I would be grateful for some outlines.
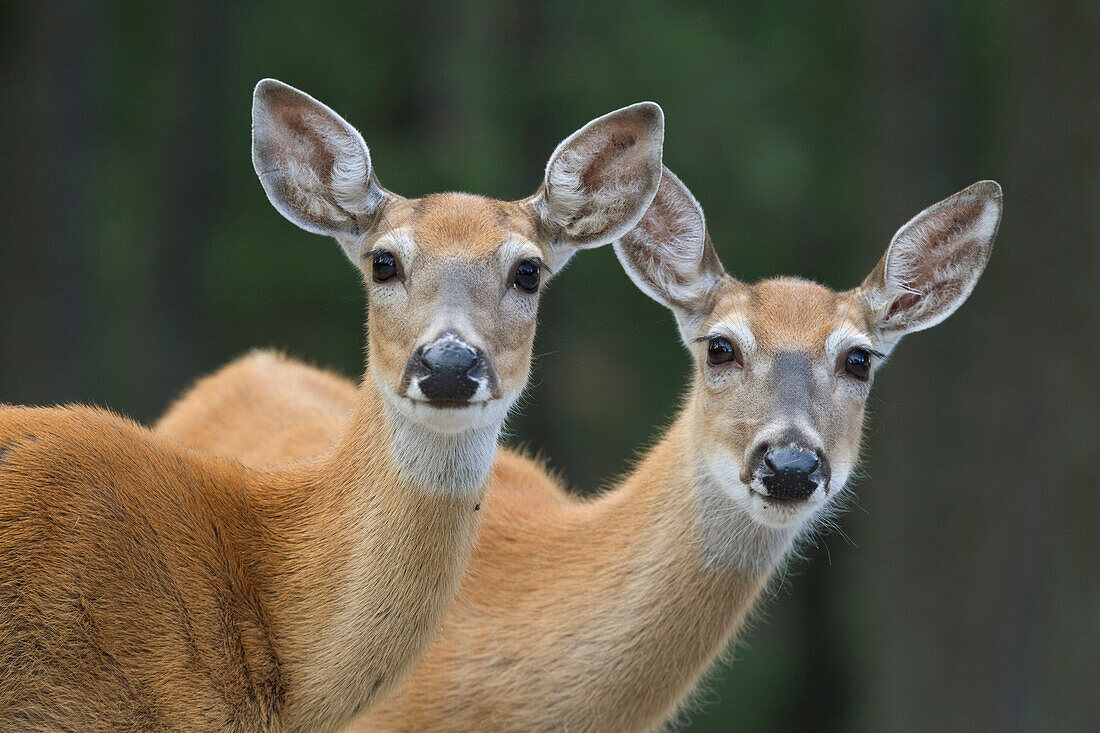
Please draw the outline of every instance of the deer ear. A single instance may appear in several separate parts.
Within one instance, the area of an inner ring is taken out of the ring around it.
[[[1002,188],[994,181],[980,181],[925,210],[899,229],[881,261],[859,288],[873,312],[879,333],[886,344],[891,346],[905,334],[929,328],[943,321],[967,299],[987,264],[1002,214]]]
[[[548,162],[543,185],[530,202],[534,212],[550,233],[559,263],[563,264],[576,249],[589,248],[611,243],[636,224],[653,198],[660,180],[664,125],[663,112],[656,103],[644,102],[626,107],[593,120],[560,144]]]
[[[641,220],[614,245],[615,252],[626,273],[642,291],[671,310],[676,315],[683,338],[687,341],[694,337],[693,329],[696,322],[707,310],[712,289],[726,275],[707,234],[703,209],[686,186],[668,169],[664,168],[657,193]]]
[[[372,224],[374,214],[388,195],[373,176],[369,151],[360,133],[332,110],[307,94],[274,79],[263,79],[255,88],[252,111],[253,129],[253,164],[270,201],[283,216],[307,231],[347,239],[361,235]]]

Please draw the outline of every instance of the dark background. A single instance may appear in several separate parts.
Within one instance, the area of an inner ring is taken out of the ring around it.
[[[446,2],[199,2],[0,3],[0,400],[18,403],[87,402],[150,421],[193,379],[254,346],[272,345],[353,376],[361,371],[362,286],[335,243],[296,230],[269,206],[249,164],[249,107],[252,87],[261,76],[279,77],[330,104],[363,132],[384,185],[409,197],[452,188],[512,199],[532,193],[555,143],[589,119],[636,100],[655,99],[667,113],[666,160],[701,200],[726,267],[744,279],[797,273],[843,289],[861,281],[899,226],[925,206],[985,177],[1004,184],[1005,218],[989,268],[969,302],[945,324],[904,342],[873,393],[858,506],[840,520],[845,535],[826,535],[778,589],[691,721],[690,730],[1086,730],[1100,725],[1097,418],[1097,244],[1100,233],[1100,6],[1095,2],[960,2],[712,3]],[[532,392],[511,439],[542,451],[581,490],[605,482],[671,418],[689,365],[667,313],[633,288],[608,248],[580,255],[545,297]]]

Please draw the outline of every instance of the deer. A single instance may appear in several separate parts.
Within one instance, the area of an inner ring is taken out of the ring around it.
[[[666,167],[656,197],[640,223],[613,245],[622,267],[641,291],[670,309],[693,363],[687,394],[671,427],[622,480],[594,498],[578,498],[540,463],[514,451],[499,449],[492,470],[477,544],[461,588],[428,652],[400,686],[346,729],[351,731],[496,730],[642,731],[666,726],[690,704],[703,679],[735,641],[764,590],[823,516],[838,511],[859,457],[865,403],[876,374],[903,336],[941,323],[968,298],[987,264],[1003,210],[1001,188],[994,181],[981,181],[922,211],[896,232],[880,261],[859,286],[842,292],[793,276],[745,283],[726,273],[709,236],[703,210],[686,186]],[[219,419],[203,421],[185,439],[212,448],[230,444],[244,460],[260,465],[324,452],[350,414],[355,385],[329,372],[273,355],[253,355],[223,369],[175,407],[194,399]],[[170,410],[156,429],[182,435],[185,424]]]
[[[361,133],[322,102],[275,79],[256,85],[252,109],[254,166],[272,206],[303,230],[335,238],[364,279],[367,296],[367,366],[329,449],[302,461],[260,467],[159,434],[110,412],[81,406],[0,408],[0,730],[325,731],[339,729],[398,685],[438,632],[469,560],[501,427],[528,380],[539,298],[548,281],[580,250],[612,243],[639,222],[660,185],[664,120],[660,106],[645,101],[599,117],[568,137],[553,151],[536,194],[510,202],[457,192],[407,199],[381,187]],[[195,414],[181,403],[176,418]]]

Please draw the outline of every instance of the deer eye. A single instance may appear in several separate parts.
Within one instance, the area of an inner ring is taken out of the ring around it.
[[[534,260],[525,260],[518,264],[514,273],[512,282],[518,288],[526,292],[531,293],[535,292],[539,288],[542,267],[540,263]]]
[[[396,261],[392,253],[384,251],[379,251],[373,254],[372,265],[372,276],[375,283],[382,283],[388,281],[398,275],[398,269]]]
[[[729,339],[721,336],[712,336],[708,338],[708,363],[712,365],[719,365],[729,363],[741,364],[741,359],[739,351]]]
[[[869,375],[871,363],[871,355],[869,351],[865,349],[857,347],[850,350],[844,358],[843,369],[845,373],[861,381],[866,381]]]

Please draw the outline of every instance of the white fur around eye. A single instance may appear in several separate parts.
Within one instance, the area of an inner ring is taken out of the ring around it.
[[[711,332],[724,335],[737,345],[746,359],[751,357],[755,354],[757,347],[757,342],[754,334],[747,321],[741,320],[723,321],[713,328]]]
[[[540,249],[525,239],[509,239],[502,244],[497,252],[498,266],[502,282],[508,283],[518,264],[525,260],[540,260],[544,258]],[[550,273],[544,269],[541,274],[540,283],[545,282]]]
[[[382,283],[374,283],[369,273],[369,263],[368,266],[368,290],[370,302],[374,305],[392,307],[406,305],[409,299],[408,291],[404,284],[394,277],[394,281]]]
[[[831,332],[825,342],[825,349],[826,359],[831,363],[836,363],[839,358],[850,349],[858,347],[873,351],[875,350],[870,336],[849,325],[843,325]]]
[[[385,236],[381,237],[370,245],[372,250],[382,250],[392,253],[404,277],[397,278],[381,283],[375,282],[373,278],[373,257],[365,257],[359,256],[360,266],[369,294],[370,301],[376,305],[394,305],[407,303],[409,279],[415,276],[417,246],[405,229],[398,229]]]
[[[699,359],[706,383],[711,389],[720,389],[743,380],[746,372],[751,369],[751,362],[756,352],[757,344],[754,334],[746,321],[738,319],[720,322],[712,327],[708,333],[726,338],[739,350],[744,366],[722,365],[716,367],[708,363],[708,341],[699,341],[700,353]]]
[[[882,362],[882,357],[872,355],[870,379],[862,380],[841,374],[843,367],[840,361],[852,349],[861,348],[872,352],[876,351],[869,336],[848,324],[836,328],[826,339],[824,349],[824,367],[830,374],[835,375],[835,388],[848,394],[851,398],[861,401],[866,399],[870,392],[871,380]]]
[[[507,309],[516,316],[524,320],[530,320],[536,318],[541,288],[533,293],[524,292],[513,286],[508,286],[500,307]]]

